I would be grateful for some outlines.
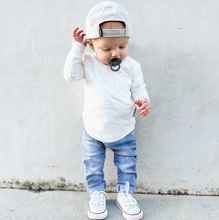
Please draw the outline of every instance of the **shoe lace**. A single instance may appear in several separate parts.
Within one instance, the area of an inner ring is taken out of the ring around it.
[[[99,206],[104,205],[105,199],[105,197],[109,198],[107,194],[103,191],[99,191],[99,192],[94,193],[94,195],[91,195],[91,199],[89,203],[90,205],[95,207]]]
[[[125,190],[126,192],[122,194],[122,195],[124,199],[123,201],[124,201],[125,206],[128,206],[128,211],[129,209],[131,206],[131,205],[135,206],[136,204],[139,208],[139,205],[138,205],[136,200],[133,198],[131,194],[129,194],[129,182],[126,182],[125,185]]]

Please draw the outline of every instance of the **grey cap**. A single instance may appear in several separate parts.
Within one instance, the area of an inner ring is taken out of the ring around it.
[[[122,6],[114,2],[108,1],[103,1],[92,8],[89,12],[86,19],[86,38],[91,39],[103,37],[118,37],[122,36],[129,37],[132,35],[132,28],[130,16],[126,9]],[[125,23],[125,29],[105,29],[101,30],[100,28],[100,24],[108,21],[120,21]]]

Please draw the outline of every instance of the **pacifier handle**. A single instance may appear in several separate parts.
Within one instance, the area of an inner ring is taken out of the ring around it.
[[[110,59],[108,63],[109,64],[112,71],[118,71],[120,69],[120,65],[122,61],[120,58],[116,57],[111,59]],[[118,66],[118,68],[116,69],[113,68],[113,66]]]
[[[110,67],[112,71],[118,71],[120,69],[120,65],[116,65],[119,67],[117,69],[113,69],[113,67],[111,65]]]

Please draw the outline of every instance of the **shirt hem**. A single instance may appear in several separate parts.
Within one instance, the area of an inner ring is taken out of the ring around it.
[[[110,143],[118,141],[125,137],[127,135],[135,129],[135,126],[132,126],[125,132],[118,136],[115,136],[117,137],[112,139],[110,138],[104,138],[106,139],[99,137],[99,136],[92,133],[92,130],[90,133],[90,131],[84,124],[84,127],[86,131],[90,136],[96,140],[106,143]]]

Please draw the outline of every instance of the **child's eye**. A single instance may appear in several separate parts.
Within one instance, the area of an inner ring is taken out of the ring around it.
[[[120,46],[122,47],[118,47],[121,49],[126,48],[124,47]]]

